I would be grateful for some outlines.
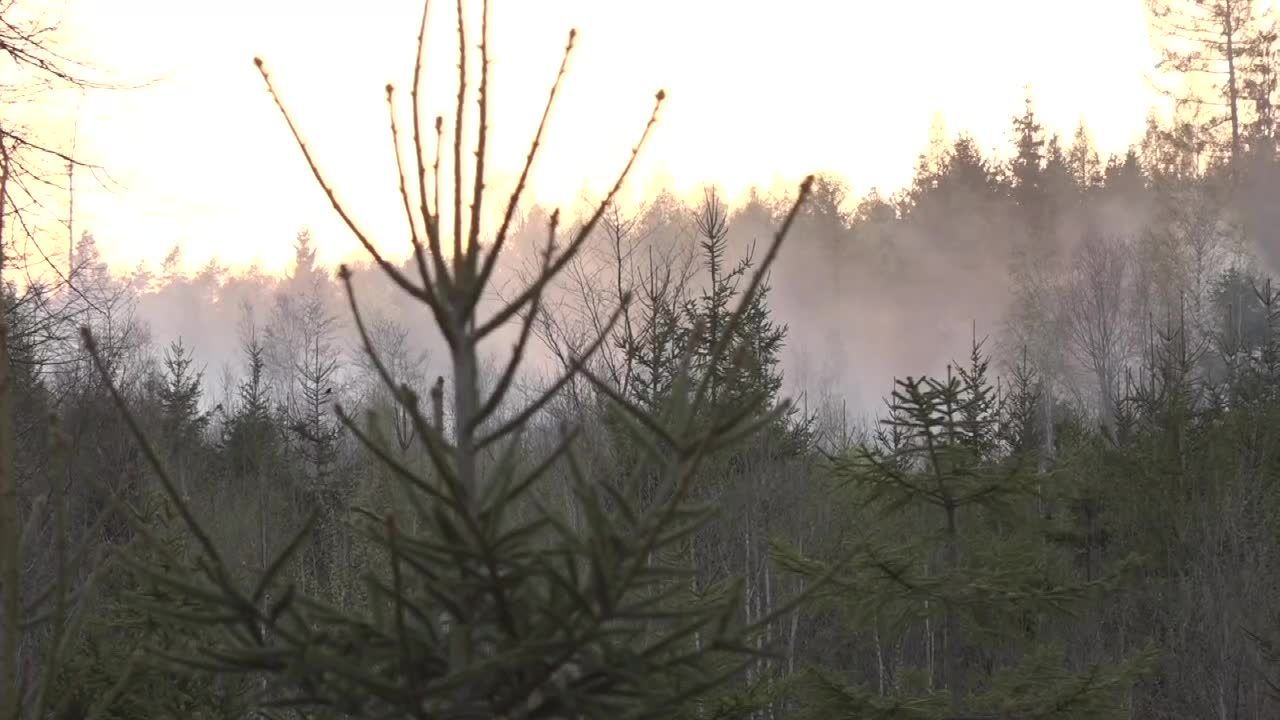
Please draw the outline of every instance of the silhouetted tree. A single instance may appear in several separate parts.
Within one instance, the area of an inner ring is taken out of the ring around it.
[[[1160,68],[1181,76],[1181,87],[1165,89],[1178,103],[1210,114],[1197,117],[1206,138],[1215,143],[1222,127],[1226,126],[1225,154],[1233,166],[1239,162],[1243,153],[1247,103],[1266,96],[1260,117],[1269,117],[1270,75],[1273,71],[1269,63],[1253,64],[1251,58],[1268,57],[1274,34],[1258,15],[1253,0],[1148,0],[1148,6],[1155,29],[1166,36]],[[1254,68],[1263,69],[1266,75],[1246,81],[1246,73]]]

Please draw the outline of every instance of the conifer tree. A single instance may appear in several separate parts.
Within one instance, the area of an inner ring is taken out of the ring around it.
[[[193,369],[193,359],[179,338],[170,344],[164,359],[164,373],[156,390],[162,425],[162,436],[169,451],[169,458],[185,495],[189,495],[191,491],[188,475],[189,466],[196,453],[201,447],[204,433],[210,421],[209,415],[200,411],[199,407],[202,391],[203,371]]]
[[[471,102],[465,14],[459,16],[459,94],[452,131],[453,180],[439,170],[444,121],[436,120],[435,159],[414,101],[412,173],[398,162],[401,196],[414,252],[410,271],[389,263],[335,195],[288,112],[283,114],[322,190],[383,273],[435,321],[450,351],[452,426],[442,424],[444,393],[433,393],[429,412],[387,369],[373,345],[346,268],[341,272],[357,332],[381,379],[412,418],[429,473],[400,461],[374,428],[337,409],[343,424],[401,483],[408,503],[386,514],[365,508],[358,526],[383,561],[366,569],[367,604],[355,609],[337,609],[287,584],[283,570],[306,538],[306,529],[248,586],[238,583],[175,489],[162,461],[137,431],[162,487],[195,539],[196,572],[177,575],[146,568],[154,582],[196,603],[199,609],[173,613],[186,623],[223,627],[217,639],[179,659],[199,668],[269,677],[272,701],[359,716],[539,718],[564,717],[674,717],[754,661],[758,651],[753,634],[790,606],[784,603],[748,628],[736,616],[742,605],[739,584],[730,581],[692,597],[687,591],[688,568],[670,552],[706,523],[712,510],[690,502],[690,491],[707,456],[752,435],[786,410],[761,413],[758,404],[709,415],[711,373],[690,371],[705,325],[684,348],[669,410],[660,416],[641,409],[591,372],[586,362],[606,339],[612,322],[543,393],[499,423],[495,417],[517,374],[549,283],[579,252],[633,165],[637,144],[609,193],[588,220],[559,246],[558,214],[552,215],[540,273],[511,299],[482,314],[482,304],[543,134],[540,124],[521,174],[490,242],[482,242],[488,106],[488,6],[480,26],[478,116],[473,186],[462,184],[462,126]],[[577,428],[566,427],[548,456],[529,456],[520,440],[527,425],[576,376],[616,403],[660,481],[657,501],[644,508],[585,472],[578,459]],[[725,311],[705,364],[720,367],[811,184],[808,180],[733,309]],[[478,344],[509,323],[517,324],[517,340],[491,389],[481,388]],[[565,468],[575,502],[573,522],[540,501],[538,488],[555,467]],[[412,95],[418,98],[427,16],[424,9]],[[439,191],[452,184],[450,213],[442,209]],[[271,79],[260,59],[257,65],[279,106]]]
[[[715,340],[731,315],[734,302],[740,299],[743,282],[751,278],[754,265],[754,244],[736,263],[728,260],[728,214],[716,191],[708,189],[694,219],[706,284],[695,298],[680,298],[670,273],[653,268],[639,283],[638,329],[623,350],[636,370],[631,392],[643,406],[657,411],[671,401],[672,380],[679,372],[682,346],[693,340],[691,363],[694,371],[708,376],[708,413],[739,412],[746,404],[767,408],[776,403],[782,390],[781,354],[787,335],[787,325],[774,322],[768,301],[771,287],[767,276],[761,280],[732,337],[730,346],[718,355]],[[791,440],[799,442],[806,431],[798,421],[787,426],[798,433]],[[796,420],[793,412],[787,419]]]
[[[1045,142],[1044,129],[1035,114],[1032,99],[1028,93],[1024,101],[1024,111],[1013,119],[1013,129],[1015,137],[1015,152],[1009,163],[1009,174],[1015,200],[1026,211],[1043,206],[1043,183],[1042,176],[1045,154]],[[1032,224],[1037,225],[1039,218],[1034,218]]]
[[[732,303],[741,296],[743,281],[750,278],[754,258],[751,249],[738,262],[730,264],[727,259],[727,214],[721,201],[713,191],[708,191],[695,221],[708,281],[700,296],[685,307],[682,333],[683,337],[695,337],[694,328],[701,326],[707,329],[695,347],[693,361],[695,370],[709,377],[709,407],[713,413],[741,411],[744,406],[771,407],[777,400],[781,388],[780,355],[788,328],[772,321],[768,305],[769,283],[767,277],[762,279],[734,332],[726,351],[717,353],[716,339],[723,333],[732,311]]]
[[[265,349],[254,326],[250,325],[241,345],[247,375],[236,389],[236,404],[224,428],[224,446],[232,456],[234,469],[237,473],[252,474],[261,466],[261,447],[269,442],[271,431],[271,404],[265,377],[266,362]]]
[[[322,334],[318,333],[311,337],[298,368],[299,387],[299,403],[293,428],[301,440],[304,461],[307,467],[308,481],[316,491],[323,491],[333,472],[336,459],[339,428],[331,418],[330,410],[339,366],[331,344],[327,342]]]
[[[178,338],[171,343],[164,360],[165,373],[157,392],[163,418],[166,438],[171,445],[188,447],[208,425],[209,417],[199,411],[203,371],[193,369],[193,359],[183,344],[182,338]]]
[[[209,627],[172,619],[186,612],[199,612],[199,605],[173,587],[152,578],[156,572],[179,576],[191,572],[190,538],[176,513],[162,495],[153,491],[145,493],[138,514],[138,525],[148,529],[132,541],[130,549],[109,559],[102,577],[85,601],[86,620],[72,637],[66,662],[52,669],[56,674],[52,684],[58,694],[54,717],[95,717],[104,720],[132,720],[136,718],[198,718],[210,720],[239,720],[248,712],[248,686],[244,677],[214,677],[168,661],[169,656],[190,653],[208,641]]]
[[[240,342],[247,375],[237,388],[236,402],[222,429],[222,448],[228,459],[233,480],[244,484],[236,486],[253,494],[256,499],[257,521],[257,570],[265,573],[271,558],[272,536],[278,532],[272,501],[279,479],[277,475],[280,444],[265,376],[266,366],[266,351],[250,312],[247,307]]]
[[[1040,418],[1042,403],[1044,399],[1040,376],[1031,362],[1028,351],[1024,346],[1009,374],[1009,387],[1004,396],[1002,405],[1003,417],[1000,427],[1000,440],[1005,452],[1011,455],[1026,456],[1037,451],[1041,445],[1042,422]]]
[[[906,193],[905,204],[908,208],[917,205],[920,199],[935,189],[948,161],[950,149],[947,144],[946,130],[942,115],[935,115],[930,126],[928,144],[918,157],[911,187]]]
[[[1077,126],[1072,139],[1072,143],[1067,152],[1067,163],[1079,188],[1083,190],[1091,190],[1101,186],[1103,179],[1103,168],[1097,152],[1093,145],[1087,128],[1083,120]]]
[[[1268,56],[1275,41],[1274,29],[1260,17],[1253,0],[1147,0],[1153,27],[1166,37],[1160,68],[1180,76],[1181,84],[1163,89],[1180,105],[1194,112],[1207,140],[1219,148],[1233,167],[1243,158],[1247,128],[1253,122],[1270,123],[1270,91],[1274,88],[1273,69]],[[1250,115],[1250,103],[1256,106]]]
[[[746,266],[742,263],[726,268],[727,234],[727,215],[717,195],[709,189],[695,219],[704,265],[708,275],[708,283],[701,296],[688,310],[689,320],[705,324],[707,331],[695,352],[694,361],[698,369],[706,373],[709,380],[710,401],[713,405],[727,401],[721,396],[730,391],[728,380],[728,357],[713,355],[724,329],[729,313],[729,305],[736,291],[737,281],[746,272]]]
[[[630,359],[633,369],[630,389],[635,401],[642,407],[652,412],[658,412],[670,398],[688,331],[683,322],[686,299],[680,295],[681,285],[674,276],[670,265],[656,261],[651,252],[647,267],[637,284],[635,316],[640,326],[622,350]]]
[[[294,242],[294,265],[288,281],[300,293],[310,293],[322,279],[321,271],[317,266],[317,251],[313,243],[309,230],[303,229],[296,234]]]
[[[1055,134],[1049,137],[1046,147],[1043,184],[1050,220],[1056,221],[1068,209],[1077,204],[1084,196],[1084,191],[1089,190],[1088,186],[1077,182],[1071,163],[1070,149],[1064,150],[1059,136]]]
[[[831,587],[844,590],[832,600],[850,608],[853,619],[895,614],[901,623],[913,619],[940,629],[940,680],[927,686],[871,689],[850,686],[822,670],[810,677],[805,694],[809,717],[859,716],[917,718],[1009,717],[1063,718],[1124,716],[1124,696],[1146,658],[1142,656],[1115,665],[1095,661],[1087,667],[1063,670],[1050,623],[1103,585],[1100,580],[1077,582],[1044,554],[1044,529],[1036,511],[1041,479],[1023,456],[1003,454],[995,442],[1000,416],[979,344],[975,339],[969,368],[943,377],[897,380],[886,425],[903,436],[893,447],[864,447],[834,461],[834,472],[880,521],[848,542],[855,559],[849,571],[840,573]],[[783,561],[801,573],[829,572],[830,565],[783,550]],[[899,543],[885,521],[919,517],[922,524]],[[934,676],[932,658],[923,671]]]
[[[958,364],[956,369],[963,399],[963,406],[959,413],[963,443],[971,447],[979,457],[991,457],[997,452],[1003,414],[1002,409],[1002,399],[988,377],[990,361],[984,350],[986,339],[978,340],[975,320],[968,364]]]

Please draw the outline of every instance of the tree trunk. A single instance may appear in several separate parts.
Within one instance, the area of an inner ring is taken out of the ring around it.
[[[1238,103],[1238,91],[1235,64],[1235,36],[1236,32],[1235,19],[1232,15],[1232,4],[1228,1],[1225,5],[1225,14],[1224,23],[1227,65],[1228,69],[1228,82],[1227,86],[1232,138],[1231,153],[1232,176],[1238,171],[1238,162],[1241,149],[1240,142]]]
[[[0,717],[15,718],[19,707],[18,666],[18,635],[21,625],[19,614],[20,577],[17,481],[13,463],[12,382],[8,345],[7,308],[0,307],[0,582],[3,586],[3,617],[0,632]],[[0,169],[0,286],[3,282],[4,260],[3,252],[5,204],[10,165],[7,145],[0,144],[0,150],[3,154],[3,165]]]
[[[3,665],[3,674],[0,679],[0,711],[6,719],[16,717],[19,701],[18,690],[18,634],[20,630],[19,605],[20,581],[17,483],[13,461],[12,386],[8,348],[8,326],[4,311],[0,308],[0,581],[3,585],[3,610],[2,647],[0,661]]]
[[[960,715],[964,692],[960,652],[961,647],[959,625],[954,603],[949,600],[944,600],[945,652],[945,671],[950,697],[950,709],[953,715]],[[946,508],[947,518],[947,537],[946,554],[949,573],[954,573],[958,569],[959,557],[958,536],[956,518],[956,508],[949,504]]]
[[[1096,373],[1099,390],[1100,408],[1100,423],[1105,432],[1114,439],[1116,424],[1116,404],[1110,379],[1109,365],[1105,364],[1100,365]]]
[[[1038,467],[1039,473],[1045,473],[1052,467],[1055,453],[1055,447],[1054,400],[1052,383],[1047,379],[1047,375],[1042,372],[1042,377],[1046,378],[1044,382],[1044,393],[1042,405],[1043,439],[1042,450]]]

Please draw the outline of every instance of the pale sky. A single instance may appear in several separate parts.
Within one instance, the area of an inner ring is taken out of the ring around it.
[[[874,186],[892,192],[908,181],[937,114],[952,134],[969,130],[984,149],[1005,149],[1027,85],[1046,125],[1068,137],[1083,116],[1103,153],[1119,151],[1141,136],[1147,111],[1157,101],[1146,77],[1154,61],[1141,0],[790,0],[785,2],[709,0],[494,0],[491,15],[491,151],[488,159],[498,185],[518,171],[570,27],[579,29],[578,42],[533,180],[537,200],[571,207],[585,189],[601,191],[620,168],[650,111],[654,90],[666,89],[668,101],[630,185],[631,198],[660,185],[689,194],[711,181],[736,198],[749,187],[782,188],[817,170],[842,175],[858,196]],[[406,253],[382,87],[394,81],[405,109],[421,4],[416,0],[228,0],[201,4],[168,0],[48,0],[65,19],[66,49],[125,83],[155,82],[140,89],[102,91],[50,105],[45,131],[67,141],[78,122],[77,151],[106,168],[117,184],[108,191],[82,190],[76,196],[76,225],[93,231],[110,263],[118,269],[160,259],[179,241],[189,268],[216,257],[234,267],[257,261],[268,271],[287,267],[296,230],[309,226],[327,263],[355,256],[356,247],[315,185],[251,61],[260,54],[323,168],[391,256]],[[429,64],[428,116],[444,111],[449,128],[456,85],[454,3],[434,0]],[[479,40],[476,23],[467,42]]]

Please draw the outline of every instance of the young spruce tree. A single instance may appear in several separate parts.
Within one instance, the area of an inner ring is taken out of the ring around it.
[[[906,682],[906,667],[877,689],[853,686],[826,670],[813,673],[805,694],[808,717],[931,718],[1095,718],[1124,716],[1124,697],[1142,663],[1136,661],[1071,668],[1056,648],[1053,619],[1065,613],[1104,583],[1072,580],[1048,546],[1038,509],[1044,480],[1027,453],[1002,451],[1002,412],[987,373],[987,362],[976,339],[969,366],[941,377],[908,378],[896,381],[882,438],[895,439],[835,458],[832,471],[874,520],[846,543],[856,560],[831,584],[832,599],[857,624],[872,623],[878,639],[889,633],[908,634],[923,625],[925,649],[917,680]],[[830,572],[830,565],[786,552],[783,561],[806,575]],[[1010,419],[1028,414],[1021,407]]]
[[[186,654],[168,653],[165,658],[207,671],[266,678],[265,703],[327,709],[353,717],[487,718],[672,717],[754,661],[759,652],[752,633],[793,606],[785,602],[749,627],[738,621],[740,583],[732,582],[690,598],[687,567],[669,551],[706,523],[713,509],[690,502],[690,488],[707,456],[750,436],[785,413],[785,405],[763,413],[754,404],[708,415],[712,374],[691,372],[694,348],[709,347],[708,366],[721,365],[811,184],[807,180],[759,266],[715,331],[701,325],[686,344],[670,410],[657,417],[588,372],[585,363],[609,334],[609,327],[534,400],[498,418],[519,371],[549,283],[577,254],[626,177],[640,148],[637,144],[599,209],[569,238],[559,238],[558,212],[549,222],[539,275],[507,301],[481,313],[542,137],[545,111],[516,184],[493,234],[483,233],[489,105],[488,3],[480,26],[476,140],[471,182],[463,184],[463,132],[474,74],[468,62],[465,12],[457,17],[459,93],[452,130],[452,178],[440,171],[445,122],[437,117],[433,143],[418,103],[428,12],[422,14],[412,92],[412,171],[406,173],[394,111],[390,129],[398,162],[400,194],[413,252],[410,272],[389,263],[336,196],[288,112],[283,114],[305,158],[339,216],[394,285],[417,300],[448,346],[450,426],[444,424],[443,393],[433,393],[430,409],[390,372],[373,346],[346,268],[341,271],[355,325],[377,374],[412,419],[427,468],[406,461],[368,424],[336,410],[348,431],[400,481],[407,503],[390,514],[359,511],[359,528],[381,554],[366,570],[367,604],[339,610],[288,585],[284,571],[305,538],[306,527],[252,583],[238,583],[175,489],[162,461],[139,431],[139,440],[193,539],[196,567],[185,574],[142,565],[153,581],[197,605],[172,609],[176,621],[220,627],[215,640]],[[586,476],[577,458],[575,426],[563,427],[558,443],[544,456],[529,456],[520,440],[529,422],[578,374],[619,406],[648,463],[661,470],[658,501],[640,508],[604,478]],[[492,385],[481,386],[479,344],[513,323],[516,341]],[[539,489],[553,467],[565,468],[571,481],[577,522],[564,522],[559,511],[542,506]],[[264,64],[256,60],[273,98],[280,104]],[[451,210],[441,207],[441,190],[451,194]],[[559,75],[548,97],[548,110],[560,86]],[[656,121],[656,104],[640,143]],[[388,105],[394,110],[394,88],[387,86]]]

